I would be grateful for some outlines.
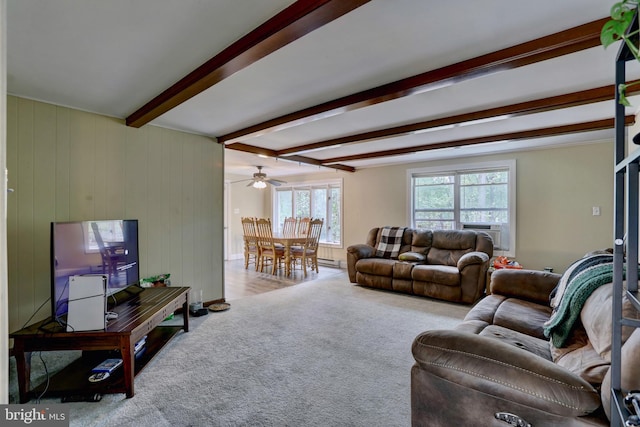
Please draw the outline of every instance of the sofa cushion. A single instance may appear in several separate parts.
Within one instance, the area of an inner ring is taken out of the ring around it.
[[[460,286],[460,274],[457,268],[455,267],[444,265],[415,265],[412,271],[412,277],[414,281],[434,283],[447,286]]]
[[[594,385],[599,386],[602,382],[610,366],[611,363],[601,358],[590,343],[573,350],[565,353],[558,360],[553,359],[557,365],[563,367],[584,379],[586,381]],[[552,345],[549,346],[552,353],[559,350]]]
[[[468,312],[463,321],[455,329],[464,330],[473,333],[479,334],[481,330],[490,325],[493,324],[494,315],[497,309],[507,298],[504,296],[495,294],[491,294],[481,300]]]
[[[544,335],[543,330],[543,324],[549,317],[552,310],[548,307],[527,301],[514,298],[508,298],[497,308],[494,314],[493,324],[517,331],[543,340],[548,341]]]
[[[552,359],[550,352],[548,341],[534,337],[503,327],[494,325],[490,325],[482,330],[479,335],[497,339],[518,348],[520,348],[544,358],[548,361]]]
[[[399,261],[394,263],[393,268],[393,279],[399,279],[411,281],[411,273],[413,268],[415,264],[408,262],[403,262]]]
[[[452,266],[456,266],[459,259],[465,254],[469,252],[475,251],[476,235],[475,231],[465,230],[433,230],[433,237],[432,246],[427,256],[427,260],[429,264],[438,264]]]
[[[376,257],[385,258],[393,258],[397,259],[399,253],[402,246],[403,239],[405,228],[403,227],[394,227],[384,226],[381,230],[379,239],[376,248]]]
[[[388,276],[365,274],[358,272],[356,274],[356,280],[359,285],[373,288],[389,290],[393,290],[393,279]]]
[[[556,363],[569,353],[577,350],[589,344],[589,340],[587,334],[583,328],[576,328],[572,333],[568,341],[568,345],[564,347],[558,348],[554,346],[551,342],[549,342],[552,359]]]
[[[433,232],[430,230],[413,230],[412,233],[411,247],[410,251],[421,253],[425,255],[425,257],[432,245],[433,237]]]
[[[375,258],[367,258],[357,261],[356,267],[359,273],[371,275],[384,276],[391,278],[393,275],[393,266],[397,261],[389,259]]]
[[[426,256],[423,254],[416,252],[404,252],[398,256],[398,259],[402,261],[422,261],[426,260]]]
[[[491,294],[481,300],[471,309],[462,322],[455,328],[457,329],[479,334],[486,328],[492,325],[498,326],[516,331],[542,340],[546,343],[548,343],[542,332],[542,325],[549,315],[552,310],[548,307],[528,301],[512,298],[497,294]]]
[[[595,350],[590,341],[584,328],[578,327],[573,330],[565,347],[559,348],[555,347],[550,341],[549,346],[552,358],[557,365],[561,366],[579,376],[593,385],[598,386],[602,383],[603,379],[609,368],[610,362],[602,358]],[[610,318],[607,323],[612,323]]]
[[[609,283],[595,290],[586,301],[580,314],[580,319],[593,348],[603,359],[610,361],[612,328],[611,314],[613,285]],[[638,319],[638,311],[634,309],[628,300],[625,295],[623,298],[623,317],[634,319]],[[622,331],[622,340],[624,343],[633,331],[633,327],[623,326]]]

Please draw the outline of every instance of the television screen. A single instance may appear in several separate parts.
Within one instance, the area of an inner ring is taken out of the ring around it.
[[[51,257],[52,315],[57,318],[67,313],[68,305],[69,277],[75,275],[97,274],[107,276],[107,296],[132,285],[137,285],[139,280],[138,237],[138,220],[100,220],[98,221],[66,222],[52,222],[51,227]]]

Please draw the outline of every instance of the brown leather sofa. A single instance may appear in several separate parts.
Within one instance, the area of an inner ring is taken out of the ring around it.
[[[347,267],[350,281],[359,285],[451,301],[472,304],[484,295],[486,280],[486,272],[489,266],[489,261],[493,254],[493,242],[487,233],[470,230],[428,230],[405,228],[402,237],[402,241],[397,256],[386,257],[376,256],[376,251],[381,240],[383,227],[370,229],[365,244],[352,245],[347,248]]]
[[[557,426],[608,426],[610,375],[612,284],[600,285],[586,300],[579,313],[580,317],[563,347],[557,349],[543,334],[544,324],[551,315],[550,294],[559,282],[561,275],[529,270],[505,270],[496,270],[491,277],[491,294],[474,306],[459,326],[452,330],[437,330],[424,332],[415,339],[412,349],[415,360],[411,373],[412,425],[433,427],[530,425],[534,427]],[[622,390],[640,389],[640,330],[623,327]],[[625,299],[623,309],[625,317],[636,318],[636,313]],[[497,418],[520,417],[522,424],[502,422]]]

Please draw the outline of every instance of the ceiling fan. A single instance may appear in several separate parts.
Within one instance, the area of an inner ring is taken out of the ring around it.
[[[279,186],[284,183],[286,183],[286,181],[279,180],[275,179],[268,179],[266,174],[262,172],[263,166],[257,166],[258,172],[253,174],[253,178],[247,180],[251,181],[247,186],[252,186],[255,188],[265,188],[267,183],[275,186]],[[247,181],[246,180],[236,181],[237,182]]]

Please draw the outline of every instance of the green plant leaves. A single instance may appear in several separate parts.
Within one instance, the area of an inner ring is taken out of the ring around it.
[[[611,15],[612,19],[605,23],[601,31],[601,35],[600,37],[601,43],[605,48],[618,41],[626,38],[626,32],[632,22],[636,8],[640,0],[628,0],[620,2],[614,4],[611,9]]]
[[[627,107],[631,107],[631,105],[626,96],[626,92],[627,86],[626,84],[620,84],[618,85],[619,103]]]
[[[640,51],[637,45],[633,42],[631,38],[637,35],[637,31],[626,34],[632,23],[637,9],[640,4],[640,0],[625,0],[616,3],[612,6],[610,14],[612,19],[606,22],[601,29],[600,40],[604,48],[605,48],[618,41],[623,40],[629,50],[636,60],[640,61]],[[627,84],[620,84],[618,87],[619,103],[626,106],[631,106],[626,96]]]

